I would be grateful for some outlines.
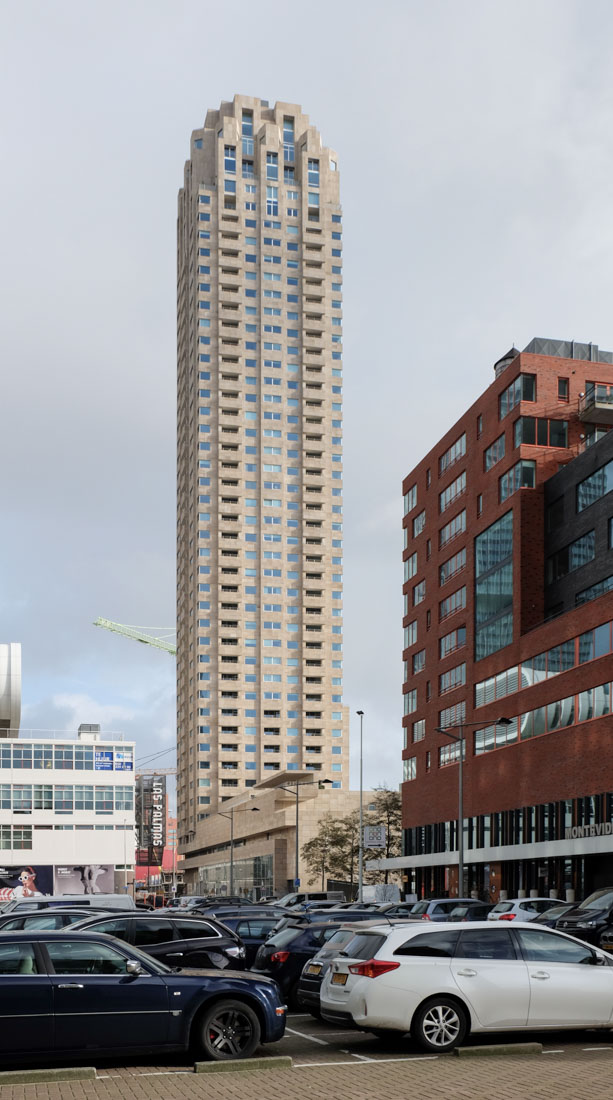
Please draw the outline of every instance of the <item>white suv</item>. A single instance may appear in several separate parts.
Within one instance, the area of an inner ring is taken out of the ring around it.
[[[557,899],[547,898],[531,898],[510,899],[498,902],[487,916],[488,920],[493,921],[502,920],[511,921],[516,919],[522,921],[533,921],[541,914],[559,903]]]
[[[391,927],[380,924],[359,930],[330,965],[321,985],[320,1009],[325,1021],[357,1027],[383,1037],[391,1031],[409,1033],[424,1050],[439,1052],[451,1050],[471,1032],[575,1028],[613,1028],[613,959],[605,952],[551,929],[516,921],[510,923],[481,921],[468,924],[409,924]]]

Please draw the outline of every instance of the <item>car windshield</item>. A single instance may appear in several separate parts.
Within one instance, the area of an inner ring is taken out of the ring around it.
[[[555,906],[545,911],[537,917],[535,923],[540,923],[555,919],[561,916],[574,906],[567,904]]]
[[[607,909],[613,906],[613,889],[607,888],[595,892],[586,898],[583,902],[579,904],[578,908],[583,910],[587,909],[602,910]]]

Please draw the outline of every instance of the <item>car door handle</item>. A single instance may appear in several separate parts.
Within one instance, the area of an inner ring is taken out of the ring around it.
[[[183,957],[184,952],[169,952],[171,953],[167,953],[167,957]]]
[[[67,984],[59,984],[58,987],[60,989],[84,989],[84,985],[81,983],[69,983]]]
[[[477,971],[473,969],[466,968],[458,971],[458,976],[463,976],[470,977],[477,976]]]
[[[547,980],[550,978],[550,974],[545,971],[532,972],[531,977],[540,980]]]

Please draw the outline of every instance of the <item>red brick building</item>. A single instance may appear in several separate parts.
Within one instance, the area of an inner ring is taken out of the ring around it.
[[[463,809],[466,888],[494,901],[502,890],[583,895],[599,885],[613,883],[613,720],[610,703],[613,674],[613,432],[613,355],[593,345],[534,339],[522,353],[513,349],[495,365],[495,380],[404,480],[404,778],[403,789],[404,843],[407,889],[420,895],[458,894],[457,842],[459,743],[436,731],[440,726],[465,739]]]

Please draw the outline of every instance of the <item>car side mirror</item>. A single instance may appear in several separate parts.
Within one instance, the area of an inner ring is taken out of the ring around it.
[[[137,976],[144,973],[143,969],[141,965],[138,961],[134,960],[129,960],[126,967],[127,973],[133,976]]]

